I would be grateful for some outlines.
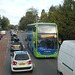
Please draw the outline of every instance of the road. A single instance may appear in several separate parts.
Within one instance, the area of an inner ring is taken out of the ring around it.
[[[42,58],[39,59],[35,58],[32,53],[31,53],[27,47],[25,39],[26,35],[26,33],[19,33],[18,35],[20,39],[25,47],[24,50],[28,51],[31,57],[32,61],[34,65],[34,68],[32,73],[30,72],[25,72],[15,73],[12,75],[57,75],[57,59],[55,58],[44,58],[40,59]],[[4,72],[3,70],[3,75],[11,75],[10,62],[10,42],[11,42],[9,38],[9,46],[7,50],[7,56],[5,61]]]

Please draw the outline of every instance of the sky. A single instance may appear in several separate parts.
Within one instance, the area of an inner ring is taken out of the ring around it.
[[[22,17],[26,15],[25,14],[29,8],[33,7],[34,8],[38,10],[38,15],[40,15],[40,14],[43,8],[44,9],[46,10],[44,11],[48,12],[49,8],[53,5],[54,6],[58,6],[59,4],[63,4],[63,1],[65,0],[0,0],[0,12],[1,18],[3,16],[7,17],[10,21],[10,24],[17,25]]]

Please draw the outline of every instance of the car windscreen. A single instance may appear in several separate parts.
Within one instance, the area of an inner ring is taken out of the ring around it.
[[[18,54],[15,56],[15,60],[28,60],[29,58],[27,54]]]
[[[21,43],[19,42],[16,42],[12,43],[12,45],[21,45]]]

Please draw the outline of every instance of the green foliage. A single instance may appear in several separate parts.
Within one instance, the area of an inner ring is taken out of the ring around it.
[[[15,29],[15,26],[13,25],[9,25],[8,27],[9,31],[11,29]]]
[[[73,0],[64,0],[64,2],[62,6],[60,4],[59,7],[54,6],[52,5],[49,10],[48,14],[43,11],[45,10],[42,10],[41,17],[40,21],[43,22],[41,21],[46,22],[44,21],[48,22],[55,23],[58,25],[59,37],[60,37],[64,40],[70,40],[68,39],[72,40],[70,39],[74,40],[73,39],[75,40],[75,34],[74,36],[75,32],[75,1]],[[47,15],[48,15],[48,16],[47,17]]]
[[[26,15],[22,17],[19,23],[19,29],[25,30],[27,28],[27,24],[28,24],[32,23],[37,22],[38,18],[38,13],[36,9],[34,8],[29,8],[27,12],[26,11]]]
[[[42,13],[41,16],[40,22],[47,22],[48,21],[47,17],[47,13]]]
[[[75,32],[75,0],[64,0],[64,1],[63,5],[55,6],[52,5],[49,10],[47,14],[47,11],[46,13],[44,9],[42,10],[40,18],[40,22],[45,22],[56,23],[58,27],[59,37],[60,37],[64,40],[67,40],[72,39],[73,40],[74,39],[75,41],[75,34],[74,36]],[[25,16],[22,17],[19,23],[19,29],[23,29],[23,30],[27,28],[27,24],[34,23],[34,22],[38,22],[38,18],[39,19],[37,10],[34,8],[29,8],[31,9],[27,9],[29,10],[27,11]]]
[[[8,18],[3,16],[3,18],[1,20],[1,25],[3,30],[9,29],[8,28],[9,22]]]

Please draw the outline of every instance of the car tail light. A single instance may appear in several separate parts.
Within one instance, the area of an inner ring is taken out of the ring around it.
[[[19,46],[22,47],[22,45]]]
[[[16,65],[18,63],[15,61],[13,61],[13,65]]]
[[[14,47],[14,45],[11,45],[11,47]]]
[[[31,60],[26,63],[31,64]]]

